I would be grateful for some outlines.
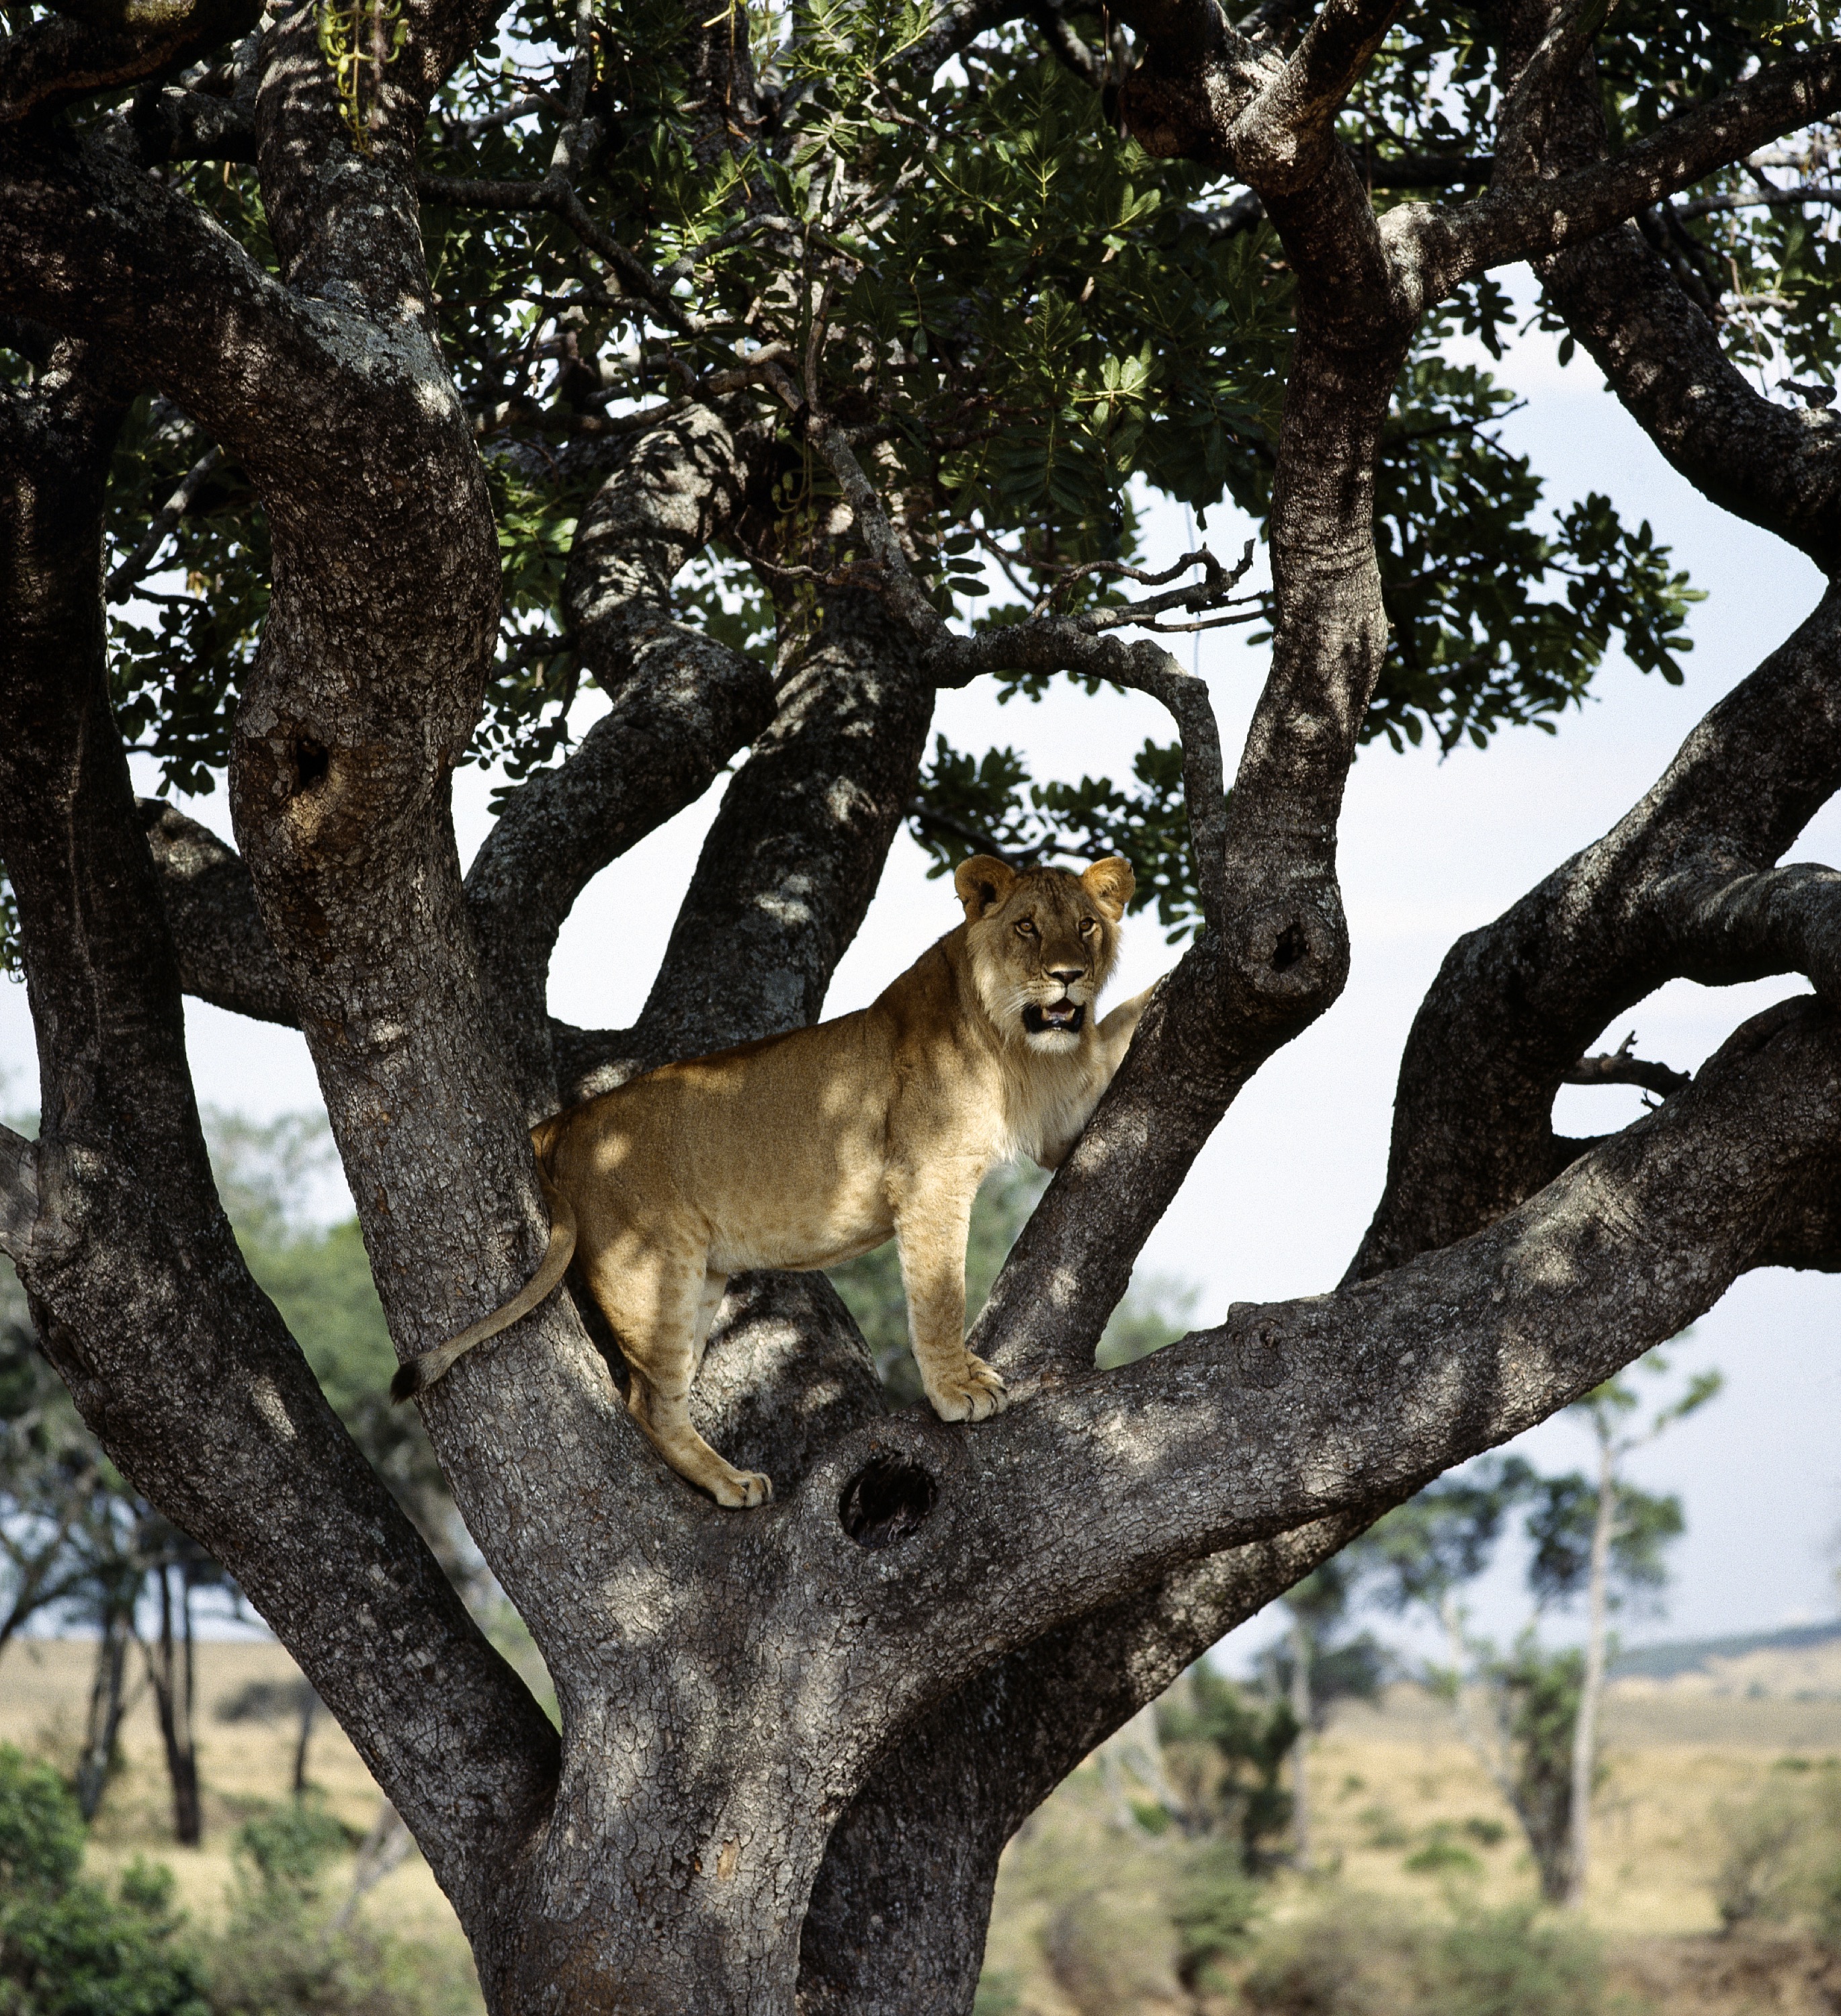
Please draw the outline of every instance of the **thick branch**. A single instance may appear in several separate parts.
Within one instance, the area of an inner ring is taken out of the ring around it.
[[[910,1654],[909,1630],[927,1630],[933,1688],[1040,1629],[1121,1599],[1190,1560],[1345,1514],[1381,1510],[1442,1470],[1515,1436],[1580,1396],[1704,1312],[1741,1272],[1760,1265],[1841,1266],[1841,1018],[1807,998],[1784,1003],[1742,1027],[1688,1089],[1571,1167],[1525,1204],[1475,1237],[1330,1296],[1232,1312],[1227,1322],[1115,1373],[1091,1373],[1032,1396],[973,1435],[918,1419],[879,1424],[877,1438],[938,1477],[937,1507],[904,1548],[900,1576],[840,1570],[836,1600],[843,1611],[873,1586],[883,1647]],[[814,1471],[800,1497],[816,1513],[866,1455],[859,1435]]]
[[[142,800],[138,805],[146,830],[184,992],[231,1011],[289,1027],[298,1027],[298,1019],[279,959],[262,925],[248,870],[238,855],[206,829],[160,800]]]
[[[1841,420],[1818,408],[1786,409],[1760,395],[1727,358],[1713,324],[1634,226],[1624,226],[1544,261],[1538,269],[1548,295],[1631,414],[1676,469],[1713,502],[1795,543],[1831,574],[1841,559]],[[1545,126],[1541,152],[1530,156],[1525,173],[1580,167],[1601,160],[1609,145],[1596,78],[1588,67],[1572,74]]]
[[[88,10],[68,6],[0,40],[0,126],[20,124],[91,95],[169,75],[252,29],[260,16],[260,0],[131,0],[125,6]]]
[[[821,631],[782,689],[777,714],[731,783],[707,841],[635,1035],[637,1050],[649,1065],[816,1021],[835,967],[858,929],[915,785],[933,709],[933,690],[912,637],[873,595],[842,589],[827,593]]]
[[[640,838],[702,794],[735,751],[765,729],[775,711],[772,682],[768,668],[673,620],[671,582],[686,562],[725,533],[745,500],[747,442],[714,411],[691,406],[638,441],[581,517],[565,584],[565,611],[577,650],[614,704],[559,769],[534,776],[511,799],[467,877],[468,908],[491,981],[502,1032],[520,1060],[520,1078],[538,1114],[553,1110],[557,1085],[544,1003],[550,958],[559,927],[587,882]]]
[[[185,1058],[178,977],[147,841],[107,700],[101,592],[102,484],[119,409],[84,380],[70,348],[26,400],[13,405],[0,549],[9,733],[0,740],[0,845],[19,902],[23,950],[39,1048],[42,1139],[31,1155],[35,1198],[16,1136],[0,1143],[7,1232],[47,1350],[88,1422],[124,1473],[232,1572],[310,1676],[417,1834],[451,1895],[484,1910],[504,1881],[502,1838],[524,1839],[548,1794],[557,1751],[553,1733],[527,1693],[473,1623],[433,1557],[340,1427],[271,1305],[249,1277],[215,1197]]]
[[[1333,121],[1401,10],[1401,0],[1325,0],[1284,69],[1240,117],[1228,145],[1261,194],[1291,189],[1301,171],[1315,171],[1326,150]]]
[[[1004,1845],[1030,1812],[1092,1749],[1161,1692],[1206,1649],[1346,1543],[1364,1521],[1343,1517],[1223,1554],[1010,1654],[898,1735],[835,1830],[805,1919],[800,1985],[800,2016],[850,2016],[869,2008],[888,2016],[929,2016],[969,2007],[980,1967],[998,1863]]]
[[[1459,213],[1404,205],[1383,220],[1383,233],[1393,252],[1416,270],[1427,301],[1440,298],[1477,273],[1523,258],[1536,258],[1590,239],[1783,135],[1818,121],[1841,106],[1841,48],[1830,44],[1770,66],[1707,104],[1670,121],[1610,160],[1541,181],[1497,187]]]
[[[1364,1278],[1478,1230],[1541,1188],[1575,1150],[1552,1133],[1551,1111],[1555,1089],[1595,1034],[1667,978],[1685,974],[1717,984],[1773,970],[1818,967],[1825,988],[1835,984],[1827,923],[1834,879],[1823,869],[1765,872],[1841,783],[1841,599],[1832,593],[1796,634],[1699,724],[1659,782],[1609,834],[1561,867],[1498,920],[1454,946],[1414,1023],[1401,1066],[1386,1190],[1350,1273]]]

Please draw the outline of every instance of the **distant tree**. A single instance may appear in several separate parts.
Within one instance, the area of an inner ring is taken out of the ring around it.
[[[1533,1545],[1529,1584],[1541,1603],[1569,1600],[1583,1589],[1588,1601],[1588,1630],[1571,1741],[1566,1901],[1576,1908],[1583,1900],[1589,1867],[1591,1800],[1598,1776],[1597,1747],[1599,1710],[1607,1664],[1609,1616],[1617,1603],[1659,1590],[1667,1579],[1662,1551],[1685,1530],[1679,1498],[1647,1494],[1622,1483],[1617,1472],[1627,1457],[1714,1399],[1722,1387],[1721,1374],[1708,1369],[1694,1376],[1678,1395],[1658,1409],[1641,1431],[1623,1427],[1642,1405],[1638,1391],[1623,1377],[1602,1384],[1567,1412],[1587,1420],[1598,1446],[1596,1474],[1545,1479],[1528,1526]],[[1658,1350],[1638,1360],[1638,1367],[1656,1377],[1667,1374],[1670,1361]]]
[[[1445,1638],[1446,1660],[1422,1669],[1426,1683],[1450,1703],[1460,1732],[1516,1816],[1537,1867],[1543,1895],[1552,1903],[1577,1899],[1581,1838],[1599,1774],[1595,1747],[1596,1707],[1605,1661],[1605,1615],[1618,1604],[1659,1589],[1667,1576],[1661,1552],[1685,1525],[1678,1499],[1649,1495],[1615,1478],[1616,1453],[1609,1474],[1543,1476],[1519,1457],[1487,1457],[1440,1480],[1382,1519],[1340,1556],[1367,1598],[1396,1613],[1419,1610],[1436,1623]],[[1537,1614],[1585,1590],[1593,1604],[1586,1648],[1552,1650],[1541,1645],[1531,1622],[1508,1654],[1470,1629],[1464,1589],[1489,1567],[1516,1510],[1523,1510],[1526,1583]],[[1713,1395],[1717,1376],[1699,1378],[1638,1438],[1645,1440]],[[1594,1394],[1580,1404],[1598,1429],[1635,1404]]]
[[[1289,1621],[1285,1639],[1267,1655],[1275,1681],[1285,1696],[1299,1731],[1292,1753],[1293,1827],[1296,1860],[1306,1870],[1314,1863],[1308,1769],[1310,1746],[1331,1708],[1340,1699],[1374,1699],[1380,1691],[1388,1656],[1370,1632],[1351,1634],[1344,1631],[1363,1564],[1358,1550],[1346,1550],[1292,1587],[1282,1601]]]
[[[1292,1820],[1292,1798],[1282,1784],[1285,1762],[1296,1740],[1300,1726],[1285,1701],[1261,1702],[1202,1662],[1160,1703],[1157,1717],[1169,1774],[1182,1798],[1181,1821],[1189,1832],[1232,1839],[1246,1874],[1257,1874],[1271,1867]]]
[[[289,1789],[296,1798],[309,1791],[308,1759],[311,1739],[322,1705],[310,1684],[302,1676],[287,1680],[253,1679],[218,1703],[214,1712],[218,1721],[232,1724],[252,1721],[267,1724],[291,1719],[296,1728]]]

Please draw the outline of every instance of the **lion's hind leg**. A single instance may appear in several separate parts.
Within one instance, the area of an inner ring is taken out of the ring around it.
[[[588,1272],[589,1287],[614,1330],[629,1370],[627,1404],[631,1419],[674,1471],[728,1507],[746,1507],[760,1504],[772,1496],[769,1478],[732,1466],[698,1434],[689,1420],[689,1391],[721,1291],[706,1272],[703,1255],[627,1250],[598,1255]]]

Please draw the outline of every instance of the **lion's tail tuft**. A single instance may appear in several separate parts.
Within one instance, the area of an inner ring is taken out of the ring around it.
[[[390,1384],[391,1403],[397,1405],[428,1390],[466,1352],[520,1321],[548,1298],[566,1274],[576,1243],[577,1221],[567,1197],[552,1186],[540,1168],[539,1179],[552,1219],[549,1241],[540,1266],[523,1290],[502,1308],[439,1347],[419,1354],[401,1365]]]

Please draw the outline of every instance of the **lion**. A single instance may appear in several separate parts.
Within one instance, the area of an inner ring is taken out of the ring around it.
[[[833,1266],[896,1238],[908,1309],[911,1345],[929,1402],[944,1420],[982,1420],[1006,1406],[1003,1379],[965,1346],[965,1258],[971,1204],[989,1169],[1023,1154],[1054,1169],[1080,1134],[1132,1040],[1148,992],[1094,1020],[1093,1006],[1115,963],[1134,871],[1116,856],[1075,872],[976,856],[959,864],[954,880],[965,918],[864,1010],[656,1071],[543,1121],[531,1133],[552,1227],[546,1255],[527,1287],[494,1314],[401,1366],[391,1389],[397,1401],[425,1391],[464,1353],[527,1315],[555,1289],[571,1264],[609,1322],[628,1366],[631,1417],[674,1471],[728,1507],[754,1507],[771,1496],[771,1479],[730,1465],[692,1427],[688,1399],[728,1276],[748,1269],[810,1269]]]

